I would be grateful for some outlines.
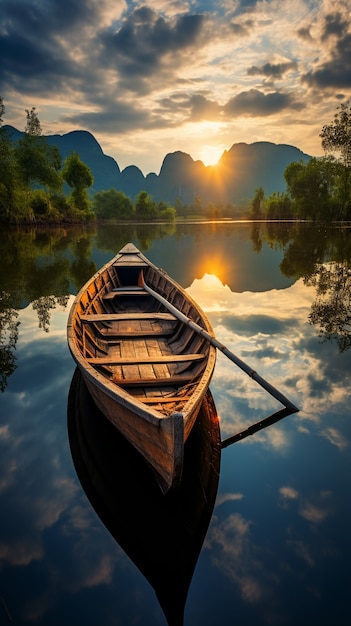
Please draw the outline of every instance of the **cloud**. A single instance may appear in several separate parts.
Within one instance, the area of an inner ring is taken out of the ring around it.
[[[262,75],[268,77],[277,79],[282,77],[285,73],[291,70],[296,70],[297,66],[296,62],[291,62],[271,63],[267,62],[262,66],[252,66],[248,68],[247,73],[249,76]]]
[[[325,9],[322,13],[321,20],[315,36],[319,39],[320,48],[325,52],[317,60],[314,67],[302,76],[302,82],[307,84],[311,87],[316,87],[321,89],[328,88],[349,89],[351,86],[351,31],[348,6],[343,2],[337,2],[330,6],[333,10],[329,11],[329,4],[325,1]]]
[[[206,19],[203,15],[182,15],[166,20],[151,8],[143,6],[129,15],[115,33],[106,32],[101,35],[101,42],[103,47],[101,53],[101,60],[116,69],[119,78],[124,86],[135,91],[140,91],[139,83],[144,83],[166,69],[168,73],[168,79],[174,75],[175,70],[181,66],[188,59],[184,56],[192,50],[196,51],[201,43],[201,37]],[[153,89],[154,85],[150,84],[148,89]]]
[[[348,34],[338,41],[335,48],[332,52],[330,59],[320,64],[317,69],[306,73],[301,79],[305,82],[310,86],[322,88],[330,88],[347,89],[351,88],[351,34]]]
[[[228,101],[224,108],[225,113],[231,116],[238,116],[242,115],[255,116],[261,116],[272,115],[283,110],[292,108],[299,109],[304,106],[296,102],[294,96],[290,94],[281,92],[273,92],[266,94],[256,89],[250,89],[250,90],[239,93]]]
[[[130,154],[143,155],[144,162],[139,167],[157,170],[173,140],[172,148],[200,154],[204,141],[229,149],[235,141],[264,140],[294,144],[313,155],[320,146],[321,90],[323,94],[323,111],[332,119],[337,97],[346,98],[351,79],[350,31],[347,3],[324,0],[319,3],[302,0],[289,1],[223,0],[218,3],[208,0],[158,0],[154,2],[129,0],[0,0],[0,93],[6,105],[6,122],[20,129],[25,125],[24,110],[33,106],[37,107],[44,134],[67,132],[78,128],[88,129],[119,163]],[[284,57],[282,53],[281,33],[284,33]],[[204,134],[203,122],[209,123]],[[279,89],[272,85],[279,80]]]
[[[342,17],[341,12],[337,11],[336,12],[326,15],[324,25],[324,31],[321,37],[322,41],[326,41],[329,37],[333,36],[342,37],[347,33],[348,25],[348,21]]]

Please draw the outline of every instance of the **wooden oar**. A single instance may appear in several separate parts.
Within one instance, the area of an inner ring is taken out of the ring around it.
[[[181,321],[212,344],[261,386],[271,395],[280,402],[292,413],[298,412],[299,410],[296,406],[272,385],[264,379],[254,370],[232,352],[225,346],[218,341],[215,337],[211,335],[200,326],[185,315],[170,303],[163,297],[146,284],[142,276],[142,283],[145,290],[156,299],[159,301]]]

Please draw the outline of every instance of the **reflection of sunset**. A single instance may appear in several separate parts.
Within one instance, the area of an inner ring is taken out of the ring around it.
[[[227,300],[232,292],[227,285],[224,286],[221,281],[216,275],[205,273],[201,280],[195,279],[189,290],[192,297],[203,307],[205,311],[213,311],[226,310],[228,305]]]
[[[220,251],[216,251],[208,249],[199,256],[196,268],[196,275],[203,283],[204,289],[211,290],[215,288],[219,289],[228,283],[228,277],[230,276],[234,278],[236,267],[236,261],[231,258],[231,265],[228,264],[228,260],[225,254]],[[210,227],[213,236],[216,237],[216,225],[214,222]]]
[[[205,274],[202,279],[202,288],[205,290],[211,290],[215,289],[220,288],[223,286],[221,282],[218,277],[214,274]]]

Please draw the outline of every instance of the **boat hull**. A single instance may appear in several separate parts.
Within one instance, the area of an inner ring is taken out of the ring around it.
[[[164,493],[178,487],[182,476],[184,445],[192,430],[211,379],[216,359],[215,347],[167,311],[167,302],[213,335],[209,321],[201,309],[177,283],[163,271],[156,267],[132,244],[128,244],[84,285],[75,299],[69,315],[67,330],[69,348],[83,376],[92,398],[100,410],[128,440],[147,461]],[[159,302],[143,288],[143,281],[165,299],[165,305]]]

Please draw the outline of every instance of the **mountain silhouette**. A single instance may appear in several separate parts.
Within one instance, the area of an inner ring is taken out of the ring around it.
[[[257,188],[262,187],[267,197],[274,192],[285,192],[286,188],[283,173],[289,163],[309,160],[311,157],[296,147],[284,144],[275,144],[270,142],[236,143],[228,150],[224,152],[216,166],[205,166],[201,160],[194,161],[190,155],[180,151],[169,153],[165,156],[159,174],[152,172],[146,175],[135,165],[130,165],[121,171],[115,159],[105,154],[96,139],[89,131],[75,130],[63,135],[46,135],[47,143],[57,146],[64,160],[72,151],[78,152],[82,161],[92,170],[94,181],[90,193],[113,188],[122,191],[133,200],[141,190],[148,192],[156,202],[163,201],[172,204],[178,199],[185,204],[190,204],[198,197],[202,203],[234,203],[252,199]],[[14,141],[18,140],[23,133],[10,126],[4,126]]]

